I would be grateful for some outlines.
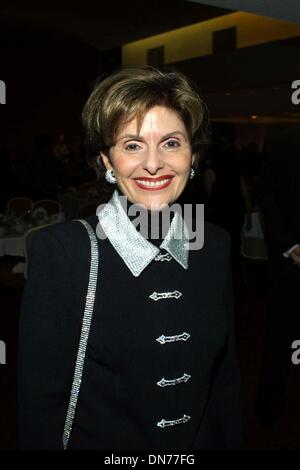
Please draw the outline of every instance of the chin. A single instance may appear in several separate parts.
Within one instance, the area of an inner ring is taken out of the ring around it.
[[[152,211],[158,211],[162,210],[166,208],[170,205],[170,202],[156,202],[152,204],[149,204],[145,205],[146,209]]]
[[[139,192],[127,192],[127,196],[130,201],[135,204],[141,205],[148,210],[156,210],[154,211],[160,210],[172,204],[178,199],[179,195],[175,198],[174,195],[169,193],[168,195],[164,194],[154,194],[149,192],[149,194],[142,194],[138,191]]]

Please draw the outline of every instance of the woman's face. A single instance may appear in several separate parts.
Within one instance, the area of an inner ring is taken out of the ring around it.
[[[182,192],[188,180],[191,166],[194,160],[186,128],[182,120],[176,112],[163,106],[155,106],[146,113],[138,135],[136,118],[125,124],[118,131],[115,145],[110,148],[109,156],[101,155],[106,169],[113,169],[119,187],[122,193],[133,203],[141,204],[149,210],[157,210],[176,201]]]

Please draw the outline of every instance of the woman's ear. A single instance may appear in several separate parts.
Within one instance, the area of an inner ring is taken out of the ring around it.
[[[111,167],[110,161],[108,156],[101,152],[99,156],[99,160],[101,159],[105,168],[107,169],[105,170],[109,170],[112,169],[112,165]]]
[[[193,166],[196,160],[196,154],[193,154],[192,157],[191,166]]]

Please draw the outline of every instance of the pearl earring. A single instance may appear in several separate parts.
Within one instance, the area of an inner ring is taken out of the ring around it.
[[[195,175],[195,171],[191,166],[189,179],[193,179]]]
[[[115,184],[116,182],[116,178],[115,178],[113,169],[109,169],[111,170],[107,170],[105,174],[105,178],[107,182],[111,184]]]

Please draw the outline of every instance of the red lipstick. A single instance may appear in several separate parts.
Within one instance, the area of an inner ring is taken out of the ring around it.
[[[170,185],[173,177],[173,175],[164,175],[155,178],[147,177],[134,178],[136,185],[140,188],[149,191],[157,191],[165,188]],[[162,180],[167,180],[163,185],[155,186],[149,186],[145,184],[140,184],[141,181],[150,182],[155,182],[164,181]]]

